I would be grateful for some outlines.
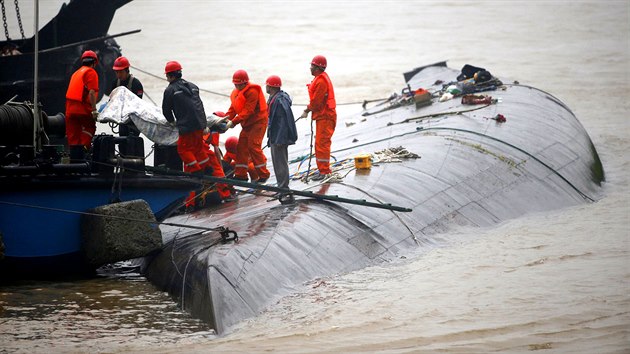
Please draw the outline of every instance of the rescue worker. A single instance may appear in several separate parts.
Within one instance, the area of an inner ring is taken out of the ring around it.
[[[289,180],[288,146],[295,144],[297,137],[297,130],[293,114],[291,109],[292,101],[289,95],[281,89],[282,84],[280,76],[272,75],[267,78],[266,83],[266,91],[269,95],[267,106],[268,106],[269,118],[267,134],[268,140],[267,144],[270,148],[273,166],[278,187],[283,188],[288,188]],[[290,202],[294,197],[290,194],[286,196],[280,194],[279,198],[281,202]]]
[[[331,138],[334,132],[336,125],[336,102],[333,87],[330,79],[325,71],[327,65],[327,61],[325,57],[321,55],[316,55],[311,62],[310,70],[314,78],[311,83],[307,85],[310,101],[307,107],[299,118],[306,118],[309,112],[313,112],[311,118],[316,122],[315,143],[315,154],[318,172],[312,179],[317,181],[329,177],[332,172],[330,166]]]
[[[251,181],[255,183],[265,183],[271,174],[266,167],[266,157],[262,151],[262,142],[268,125],[267,104],[262,89],[259,85],[250,83],[247,72],[243,70],[237,70],[233,75],[232,83],[236,86],[230,96],[231,104],[227,112],[228,119],[226,122],[229,129],[240,123],[242,128],[240,133],[237,148],[234,179],[247,181],[247,172],[248,162],[250,158],[253,163],[259,178]]]
[[[87,151],[91,146],[92,139],[96,130],[96,119],[98,116],[96,105],[98,98],[99,84],[98,75],[95,68],[98,63],[96,52],[87,49],[81,56],[82,66],[76,71],[72,75],[66,94],[66,133],[69,146],[76,145],[83,145]]]
[[[225,143],[226,152],[222,159],[224,171],[228,171],[227,175],[230,175],[234,173],[234,167],[236,163],[236,158],[238,142],[238,137],[232,136],[228,137]],[[247,167],[247,172],[251,181],[257,181],[259,178],[253,163],[249,159]]]
[[[141,99],[143,98],[143,86],[139,80],[130,73],[130,63],[126,57],[122,56],[114,61],[113,69],[115,72],[117,79],[112,82],[106,93],[109,96],[116,87],[123,86],[125,87],[135,94]],[[129,122],[125,124],[121,124],[119,127],[119,132],[120,136],[139,136],[140,132],[135,125],[130,119]]]
[[[197,86],[183,79],[182,78],[182,66],[176,61],[168,61],[165,67],[165,74],[169,84],[164,93],[162,108],[163,114],[169,123],[177,126],[179,133],[179,137],[177,143],[177,151],[184,164],[184,171],[190,173],[199,174],[203,174],[204,169],[209,166],[209,158],[203,143],[203,134],[206,127],[206,117],[203,105],[199,95],[199,90]]]
[[[224,112],[214,112],[212,116],[208,118],[208,129],[203,136],[203,143],[209,157],[208,165],[212,170],[212,176],[216,177],[225,178],[224,171],[222,167],[222,159],[221,152],[219,148],[219,134],[225,132],[225,123],[222,123],[222,119],[226,116]],[[216,186],[217,191],[221,200],[229,200],[233,199],[231,190],[227,184],[223,183],[217,183]]]

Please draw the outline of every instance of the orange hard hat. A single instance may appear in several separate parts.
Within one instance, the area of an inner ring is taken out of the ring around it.
[[[176,61],[170,61],[166,63],[165,70],[165,74],[168,73],[182,70],[182,68],[181,64]]]
[[[244,70],[237,70],[233,75],[233,77],[232,82],[235,84],[243,84],[248,82],[249,80],[249,78],[247,72]]]
[[[279,87],[278,88],[282,86],[281,78],[279,76],[275,75],[272,75],[267,78],[266,83],[267,86],[275,87]]]
[[[236,153],[238,142],[238,137],[234,136],[229,136],[225,142],[225,146],[227,151],[232,153]]]
[[[98,64],[98,58],[95,52],[91,50],[87,50],[82,54],[81,59],[82,60],[90,58],[94,59],[96,63],[97,62]]]
[[[123,56],[121,56],[114,61],[113,70],[118,71],[126,69],[130,67],[130,64],[127,58]]]
[[[317,55],[312,59],[311,64],[312,64],[325,69],[327,66],[327,61],[325,57],[321,55]]]

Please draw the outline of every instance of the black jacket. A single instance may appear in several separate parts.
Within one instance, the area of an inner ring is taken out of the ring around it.
[[[170,83],[164,92],[164,96],[162,106],[162,110],[165,117],[170,123],[176,120],[178,129],[180,133],[189,133],[193,131],[206,129],[206,117],[203,105],[199,95],[199,90],[197,86],[183,79],[179,79]]]
[[[109,96],[114,89],[120,86],[127,87],[132,93],[136,94],[139,98],[143,99],[143,86],[139,80],[135,77],[133,75],[129,75],[129,78],[126,80],[121,80],[117,79],[113,81],[108,89],[105,94]]]

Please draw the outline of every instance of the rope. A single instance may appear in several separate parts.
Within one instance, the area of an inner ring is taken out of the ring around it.
[[[216,184],[216,182],[203,182],[196,180],[191,180],[191,183],[194,183],[204,187],[199,193],[195,193],[195,197],[191,199],[197,201],[204,197],[205,197],[206,192],[210,191]],[[164,173],[160,173],[156,171],[152,171],[154,174],[159,175],[166,179],[169,179],[175,181],[180,181],[181,178]],[[103,162],[95,161],[90,161],[94,164],[117,168],[119,166],[112,164]],[[142,173],[146,172],[146,170],[140,170],[126,167],[126,169],[131,172]],[[178,205],[177,209],[185,207],[186,203],[192,200],[186,199]],[[143,159],[146,159],[154,150],[154,146],[152,146],[152,151]],[[116,181],[116,176],[114,176],[114,184]],[[114,192],[113,185],[112,187],[112,195]],[[226,179],[229,175],[225,177]]]
[[[313,124],[314,122],[311,118],[310,131],[311,129],[310,145],[309,158],[307,174],[306,175],[305,180],[306,184],[308,182],[308,178],[310,174],[311,168],[311,162],[313,154],[313,140],[314,136],[313,131]]]
[[[388,123],[388,126],[406,123],[417,120],[420,120],[426,118],[430,118],[437,117],[445,115],[460,115],[460,114],[469,112],[485,108],[493,104],[491,103],[485,105],[464,110],[454,111],[449,111],[430,114],[416,117],[408,118],[402,121],[394,123]]]
[[[588,201],[594,202],[595,200],[581,191],[572,183],[557,171],[547,164],[532,154],[523,149],[516,146],[503,140],[481,133],[469,130],[456,128],[440,127],[428,127],[430,128],[417,127],[416,130],[396,135],[391,136],[387,138],[380,139],[368,142],[362,144],[341,149],[333,151],[336,153],[348,150],[355,149],[359,147],[373,144],[416,133],[432,130],[449,130],[463,132],[485,137],[508,146],[513,148],[523,153],[536,161],[548,169],[559,177],[564,181],[581,196]],[[300,161],[295,159],[289,163]],[[445,114],[444,112],[439,115]]]
[[[222,226],[213,228],[198,226],[189,225],[174,223],[162,222],[139,219],[117,216],[109,215],[105,215],[94,213],[77,211],[65,209],[48,207],[19,203],[3,201],[0,201],[0,204],[21,207],[66,213],[100,217],[109,218],[120,220],[139,222],[147,223],[155,225],[161,225],[179,227],[202,230],[207,231],[215,231],[222,232],[228,229]]]
[[[167,173],[160,173],[158,169],[158,171],[153,171],[153,170],[149,172],[151,172],[156,175],[159,175],[166,179],[169,179],[175,181],[181,181],[181,177],[170,175]],[[104,162],[94,161],[90,161],[90,163],[111,167],[117,167],[115,166],[117,165]],[[145,169],[141,170],[127,167],[126,170],[138,173],[143,173],[148,171]],[[204,185],[204,183],[199,181],[198,179],[191,179],[190,182],[191,184]]]
[[[123,178],[122,173],[125,170],[121,168],[122,164],[122,160],[119,156],[117,159],[117,163],[114,168],[114,177],[111,190],[111,194],[110,203],[115,203],[121,201],[120,197],[122,188],[122,180]]]
[[[392,214],[398,218],[398,219],[409,232],[412,238],[418,246],[420,244],[418,240],[415,235],[407,224],[401,219],[399,215],[398,215],[392,211]],[[383,203],[383,202],[371,194],[364,190],[358,187],[340,182],[339,184],[344,186],[353,188],[367,195],[377,201],[381,203]]]
[[[368,103],[382,101],[389,99],[390,98],[384,98],[380,99],[375,99],[359,101],[354,102],[336,103],[337,106],[344,105],[350,105],[361,104],[364,108]],[[156,78],[160,80],[167,81],[164,77],[157,75],[132,65],[130,66],[136,70],[152,77]],[[208,93],[224,97],[230,97],[230,95],[217,92],[201,88],[198,90]],[[309,104],[299,103],[293,103],[292,106],[306,106]],[[155,104],[150,98],[149,99]],[[145,94],[146,96],[146,91]]]
[[[171,242],[171,253],[170,258],[173,266],[177,272],[182,278],[181,308],[185,310],[185,294],[187,271],[189,265],[192,259],[202,252],[215,246],[220,243],[225,243],[232,240],[236,243],[238,240],[238,236],[235,235],[233,239],[226,239],[222,232],[221,238],[214,242],[200,249],[191,255],[188,259],[185,266],[183,275],[180,271],[177,265],[174,260],[174,252],[178,235],[179,235],[179,229],[177,233]],[[194,284],[190,284],[191,288],[197,288],[192,290],[199,290]]]
[[[186,264],[183,275],[180,274],[182,277],[182,284],[181,305],[181,309],[185,309],[184,304],[185,306],[185,292],[186,276],[188,267],[192,259],[202,252],[207,250],[222,242],[222,238],[212,243],[207,246],[200,249],[191,255],[187,261]],[[190,286],[192,287],[191,288],[195,285],[194,284]],[[179,270],[177,270],[178,272],[179,273]],[[174,249],[174,244],[173,247]]]
[[[531,86],[518,83],[515,83],[511,84],[502,84],[505,86],[523,87],[536,90],[545,94],[549,96],[554,99],[555,102],[560,105],[568,111],[575,117],[575,114],[571,111],[569,107],[567,106],[560,100],[556,97],[550,93],[539,88]]]
[[[312,170],[313,173],[319,169],[315,167],[311,169],[310,167],[307,171],[300,172],[301,164],[301,162],[298,166],[297,171],[290,176],[290,179],[295,180],[304,179],[305,184],[306,183],[308,182],[305,178],[307,174],[310,175]],[[338,166],[352,160],[349,158],[339,161],[332,155],[331,156],[331,160],[332,159],[336,162],[334,162],[330,165],[332,170],[335,166]],[[309,156],[305,155],[305,158],[301,161],[303,162]]]
[[[422,130],[447,130],[458,131],[462,132],[469,133],[487,138],[503,144],[513,148],[521,152],[530,157],[551,171],[559,177],[569,185],[573,189],[585,199],[592,202],[596,201],[581,191],[573,184],[558,172],[550,166],[532,154],[523,149],[516,146],[503,140],[495,138],[491,136],[473,131],[462,129],[457,128],[439,127],[434,127],[432,128],[427,128]]]
[[[340,149],[333,151],[333,153],[336,153],[345,151],[353,149],[360,147],[369,145],[384,141],[390,140],[391,139],[400,137],[411,134],[415,134],[423,130],[427,130],[420,127],[417,128],[417,129],[413,131],[391,136],[387,138],[380,139],[349,147]],[[300,160],[293,159],[295,160],[290,161],[290,163],[298,162]]]
[[[373,154],[374,158],[372,160],[373,164],[397,162],[402,162],[401,158],[420,158],[420,156],[410,152],[405,148],[401,146],[397,147],[389,148],[378,151]],[[345,177],[353,170],[356,169],[353,158],[348,158],[338,161],[336,159],[333,155],[330,156],[336,161],[330,165],[332,172],[330,176],[323,180],[318,184],[342,182]],[[311,169],[300,173],[301,162],[295,173],[289,177],[293,180],[298,180],[303,179],[305,183],[309,182],[305,178],[305,174],[309,174]],[[341,171],[345,170],[349,170],[343,175],[341,175]]]
[[[143,95],[147,97],[153,104],[157,106],[156,102],[152,99],[146,91],[143,91]]]
[[[138,71],[155,78],[165,81],[167,81],[165,78],[151,73],[147,71],[141,69],[135,66],[131,65],[132,68]],[[205,92],[225,97],[230,97],[230,95],[224,94],[217,92],[200,88],[199,89],[199,90]]]
[[[376,99],[360,101],[352,102],[336,103],[337,106],[346,105],[354,105],[361,104],[365,110],[367,103],[382,101],[388,100],[390,98],[383,98],[381,99]],[[296,106],[306,106],[309,104],[299,103],[294,103],[291,105]]]
[[[419,127],[414,131],[391,136],[386,138],[376,140],[353,146],[332,151],[331,153],[336,153],[345,151],[377,143],[404,136],[417,133],[421,131],[431,129]],[[426,118],[434,117],[451,114],[456,115],[467,112],[487,107],[490,105],[485,105],[482,107],[478,107],[471,109],[459,111],[451,111],[432,114],[416,117],[409,118],[403,121],[395,123],[388,123],[388,126],[405,123],[415,120]],[[305,155],[294,159],[289,162],[290,164],[301,161]]]

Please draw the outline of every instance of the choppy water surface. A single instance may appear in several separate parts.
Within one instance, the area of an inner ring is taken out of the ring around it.
[[[403,88],[402,71],[448,58],[450,67],[459,68],[467,63],[487,68],[495,75],[547,90],[568,105],[589,133],[603,161],[607,180],[604,186],[606,197],[597,203],[519,218],[489,229],[463,229],[440,237],[447,246],[428,251],[420,251],[390,263],[309,283],[256,318],[244,323],[226,337],[216,338],[204,325],[180,312],[168,296],[136,276],[112,276],[70,283],[34,283],[0,288],[0,352],[256,352],[269,351],[292,352],[515,352],[630,353],[630,245],[629,241],[630,111],[630,2],[624,1],[394,2],[295,2],[150,1],[136,0],[120,9],[109,33],[142,28],[142,33],[117,40],[135,66],[160,75],[166,60],[180,60],[186,78],[205,89],[230,93],[233,70],[247,69],[253,82],[262,83],[269,74],[281,75],[285,88],[298,103],[307,101],[305,84],[310,81],[308,66],[313,54],[326,54],[339,103],[386,97]],[[136,72],[148,94],[159,103],[166,82]],[[229,104],[224,97],[203,94],[207,111],[226,110]],[[62,1],[41,1],[42,22],[53,17]],[[25,13],[32,2],[21,1],[22,13],[26,28],[32,27]],[[346,112],[361,110],[359,106],[344,106],[340,121]]]

